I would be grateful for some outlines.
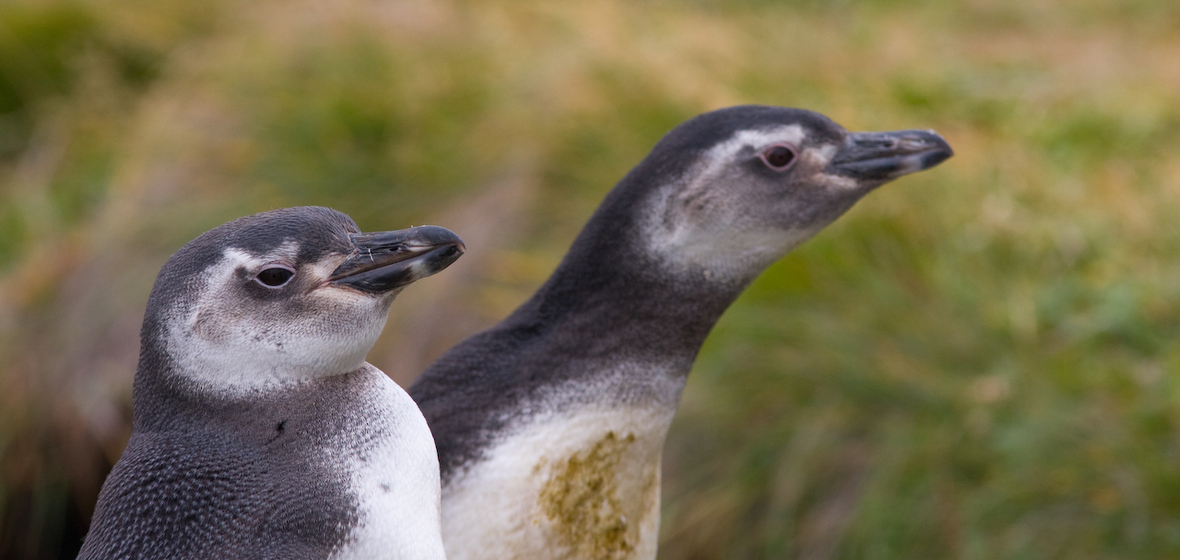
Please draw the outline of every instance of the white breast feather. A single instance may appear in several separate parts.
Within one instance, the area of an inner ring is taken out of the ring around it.
[[[443,490],[443,535],[450,560],[499,559],[655,559],[659,522],[660,455],[675,407],[660,406],[649,409],[590,406],[543,416],[518,429],[488,452],[488,458],[453,480]]]
[[[404,390],[374,367],[368,366],[368,371],[376,380],[382,394],[374,396],[374,402],[381,403],[366,422],[384,422],[396,428],[382,441],[368,443],[363,456],[337,457],[351,475],[352,492],[359,498],[361,519],[345,547],[331,556],[335,560],[385,559],[390,560],[441,560],[445,558],[439,528],[439,474],[437,454],[429,428],[419,409]]]

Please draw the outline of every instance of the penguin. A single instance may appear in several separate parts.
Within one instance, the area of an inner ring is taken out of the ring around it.
[[[406,285],[446,268],[466,250],[458,236],[439,226],[364,234],[347,215],[319,206],[273,210],[235,220],[206,232],[177,251],[160,270],[149,298],[141,334],[141,352],[133,387],[133,429],[127,447],[105,481],[79,559],[359,559],[363,558],[444,559],[439,523],[439,474],[437,456],[428,426],[409,395],[364,358],[384,327],[392,300]]]
[[[952,156],[950,145],[934,131],[849,132],[825,116],[806,110],[766,106],[737,106],[702,114],[674,128],[605,197],[550,278],[522,305],[498,325],[466,339],[442,355],[408,389],[431,426],[441,461],[443,540],[451,560],[514,558],[557,559],[653,559],[657,550],[661,454],[665,437],[699,347],[724,311],[762,270],[835,220],[869,192],[903,175],[931,168]]]

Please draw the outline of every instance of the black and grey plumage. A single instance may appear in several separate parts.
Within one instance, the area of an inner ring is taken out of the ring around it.
[[[212,559],[443,558],[438,513],[439,485],[437,456],[424,418],[405,392],[364,359],[383,327],[393,298],[407,284],[442,270],[463,253],[462,241],[447,229],[431,226],[389,232],[362,233],[348,216],[327,208],[305,207],[271,211],[232,221],[207,232],[178,250],[161,269],[149,299],[141,335],[142,347],[133,390],[134,426],[128,446],[105,482],[79,559]]]
[[[583,229],[559,267],[535,295],[501,323],[460,343],[441,357],[409,388],[436,436],[442,470],[444,543],[451,560],[483,558],[655,558],[657,538],[661,449],[689,371],[702,342],[725,309],[763,269],[833,221],[873,189],[900,176],[932,167],[953,155],[948,143],[931,131],[849,132],[820,114],[803,110],[763,106],[738,106],[701,115],[675,128],[611,191]]]

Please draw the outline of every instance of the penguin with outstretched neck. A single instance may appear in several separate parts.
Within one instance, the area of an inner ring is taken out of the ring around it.
[[[205,233],[176,252],[161,269],[148,302],[133,395],[133,429],[128,446],[104,483],[79,559],[341,559],[364,558],[441,559],[438,461],[428,426],[409,395],[364,359],[384,327],[392,299],[408,284],[446,268],[465,251],[460,238],[444,228],[432,226],[363,234],[348,216],[328,208],[302,207],[271,211],[235,220]]]
[[[408,389],[429,422],[438,448],[442,472],[442,518],[444,543],[450,560],[517,558],[653,559],[657,548],[661,450],[689,372],[702,343],[723,312],[761,271],[839,217],[868,192],[902,175],[931,168],[953,155],[948,143],[932,131],[849,132],[823,115],[804,110],[764,106],[738,106],[703,114],[676,127],[607,195],[554,273],[536,294],[500,324],[467,339],[443,355]]]

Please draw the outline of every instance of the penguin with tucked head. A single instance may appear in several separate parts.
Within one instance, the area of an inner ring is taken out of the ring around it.
[[[304,207],[271,211],[235,220],[205,233],[176,252],[161,269],[149,299],[141,336],[141,353],[133,391],[134,425],[128,446],[104,483],[79,559],[273,558],[278,559],[378,558],[443,559],[439,530],[439,472],[436,452],[427,424],[407,394],[364,358],[383,328],[392,300],[406,285],[446,268],[465,251],[460,238],[442,227],[428,226],[378,233],[362,233],[348,216],[328,208]]]
[[[511,558],[654,559],[659,521],[660,458],[665,436],[699,347],[722,313],[761,271],[840,216],[870,191],[898,177],[935,166],[953,155],[948,143],[932,131],[849,132],[823,115],[804,110],[763,106],[739,106],[703,114],[675,128],[607,195],[554,273],[536,294],[499,325],[466,339],[443,355],[408,389],[425,414],[438,446],[442,472],[443,543],[451,560]]]

